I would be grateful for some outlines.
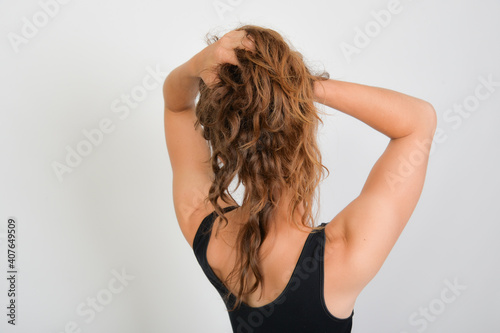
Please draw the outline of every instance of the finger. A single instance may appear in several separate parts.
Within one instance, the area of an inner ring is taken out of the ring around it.
[[[253,39],[246,31],[242,30],[237,31],[233,30],[227,34],[229,38],[230,36],[231,42],[231,48],[241,48],[242,45],[244,50],[245,49],[254,51],[255,47]]]
[[[244,48],[251,51],[255,51],[255,44],[252,37],[248,35],[247,35],[241,40],[241,44],[245,47]]]

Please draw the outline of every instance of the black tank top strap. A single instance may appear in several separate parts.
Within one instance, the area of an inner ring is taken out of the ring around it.
[[[218,214],[214,211],[208,215],[204,218],[199,226],[194,239],[193,244],[193,250],[196,252],[197,249],[201,240],[207,237],[208,233],[209,233],[217,215]],[[232,210],[239,207],[240,206],[230,206],[222,208],[222,209],[224,213]]]

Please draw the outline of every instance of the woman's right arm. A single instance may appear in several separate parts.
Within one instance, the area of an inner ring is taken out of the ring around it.
[[[432,106],[427,102],[420,99],[387,89],[334,80],[329,79],[325,81],[316,81],[314,87],[315,101],[340,111],[356,118],[392,139],[401,138],[417,130],[427,130],[433,133],[436,120],[436,115]]]
[[[379,270],[390,252],[415,209],[423,188],[431,144],[436,127],[437,117],[432,105],[422,100],[390,90],[329,79],[325,81],[316,81],[314,87],[315,101],[340,111],[356,118],[391,138],[386,149],[373,166],[359,195],[336,216],[328,225],[325,231],[330,239],[335,240],[330,247],[334,263],[330,275],[338,278],[335,284],[342,295],[357,295],[376,274]]]

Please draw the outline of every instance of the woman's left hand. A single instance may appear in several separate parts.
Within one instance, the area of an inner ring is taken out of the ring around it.
[[[214,68],[220,64],[227,63],[239,66],[240,65],[237,59],[234,49],[239,48],[254,51],[255,47],[252,40],[247,36],[247,32],[243,30],[239,31],[233,30],[224,35],[214,43],[208,46],[196,55],[199,57],[197,64],[197,75],[203,80],[206,85],[210,86],[217,81],[217,75]]]

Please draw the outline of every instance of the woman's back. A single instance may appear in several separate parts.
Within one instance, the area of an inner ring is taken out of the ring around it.
[[[234,332],[351,332],[355,295],[347,303],[345,295],[336,295],[338,288],[331,283],[331,262],[334,257],[330,255],[332,247],[325,235],[325,230],[310,232],[298,230],[295,226],[284,223],[284,219],[277,218],[275,233],[271,232],[261,247],[261,270],[263,277],[262,283],[257,290],[246,296],[238,309],[229,313]],[[236,231],[231,228],[223,228],[215,238],[215,232],[210,232],[211,225],[216,231],[218,220],[214,213],[205,217],[196,233],[193,243],[194,252],[204,272],[223,298],[228,290],[235,294],[236,286],[223,284],[235,263],[234,246]],[[238,206],[228,206],[226,215],[231,225],[238,225]],[[234,296],[225,302],[229,310],[234,303]],[[341,308],[347,309],[347,316],[337,310]],[[258,298],[262,290],[262,299]],[[339,284],[338,278],[334,283]]]

